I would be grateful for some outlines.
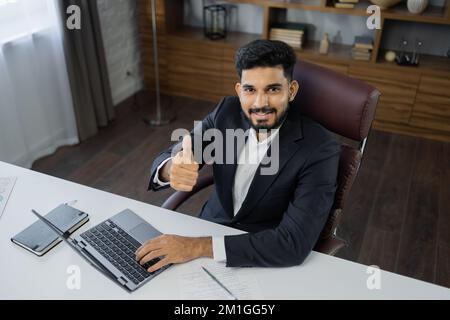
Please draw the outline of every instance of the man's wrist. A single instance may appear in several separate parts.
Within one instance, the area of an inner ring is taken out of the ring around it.
[[[200,257],[204,257],[213,258],[213,254],[212,237],[201,237],[199,238],[195,238],[194,245],[194,250],[196,254],[196,256]]]
[[[172,164],[172,160],[168,160],[161,169],[159,173],[159,179],[163,182],[165,183],[170,182],[170,168]]]

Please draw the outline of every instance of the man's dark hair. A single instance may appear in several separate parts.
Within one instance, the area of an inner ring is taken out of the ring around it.
[[[292,47],[282,41],[268,40],[255,40],[238,49],[235,58],[236,69],[240,78],[242,77],[242,71],[258,67],[275,67],[281,65],[283,68],[285,77],[290,81],[293,77],[293,71],[296,61],[296,55]]]

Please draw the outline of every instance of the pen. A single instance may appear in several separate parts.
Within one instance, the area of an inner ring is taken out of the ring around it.
[[[216,277],[209,272],[206,268],[202,266],[202,269],[218,284],[232,297],[233,297],[234,300],[238,300],[238,298],[223,285]]]

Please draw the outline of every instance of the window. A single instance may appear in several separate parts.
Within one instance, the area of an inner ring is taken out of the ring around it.
[[[18,37],[36,32],[51,27],[55,25],[55,4],[54,0],[0,0],[0,43],[7,42]]]

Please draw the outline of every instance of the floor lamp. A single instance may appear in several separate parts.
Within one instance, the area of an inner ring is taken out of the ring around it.
[[[157,34],[156,9],[155,0],[151,0],[152,23],[153,45],[154,67],[155,72],[156,106],[156,119],[149,120],[144,118],[144,122],[151,126],[158,126],[165,125],[171,122],[174,118],[166,119],[162,119],[161,106],[160,84],[159,71],[158,49]]]

